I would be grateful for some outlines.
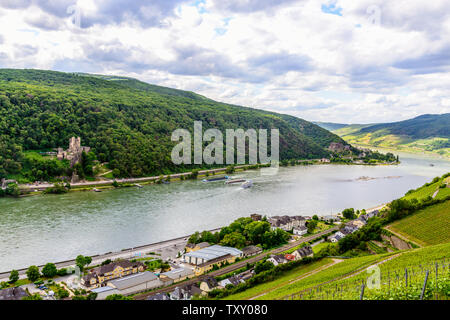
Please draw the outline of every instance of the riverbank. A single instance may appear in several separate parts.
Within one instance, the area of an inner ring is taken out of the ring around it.
[[[167,175],[133,178],[106,179],[95,181],[84,181],[70,184],[70,189],[65,190],[68,192],[74,192],[98,190],[98,191],[112,189],[121,188],[136,187],[140,185],[146,185],[158,183],[162,183],[162,181],[171,182],[189,180],[193,173],[191,170],[190,172],[179,173]],[[371,166],[394,165],[400,164],[400,162],[388,163],[365,163],[359,160],[348,163],[342,162],[335,162],[323,161],[323,159],[313,159],[309,160],[298,160],[296,164],[288,166],[305,165],[356,165]],[[18,185],[21,193],[20,197],[24,197],[45,194],[45,191],[55,186],[55,183],[39,183],[35,184],[22,184]],[[194,179],[202,178],[206,178],[212,175],[221,174],[227,174],[228,168],[216,168],[218,169],[202,170],[198,171],[198,176]],[[233,173],[245,171],[249,169],[257,169],[268,168],[270,165],[260,164],[255,165],[239,165],[234,167]]]

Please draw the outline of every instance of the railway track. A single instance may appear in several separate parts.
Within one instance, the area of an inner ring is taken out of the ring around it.
[[[255,263],[263,259],[270,254],[278,254],[293,248],[303,243],[319,238],[324,235],[334,231],[339,230],[337,226],[319,233],[302,239],[285,245],[283,246],[247,259],[243,261],[240,261],[234,264],[215,271],[210,272],[210,273],[193,278],[189,280],[178,283],[146,293],[141,294],[134,297],[135,300],[145,300],[150,296],[154,295],[158,293],[168,293],[173,291],[176,287],[194,284],[207,278],[212,276],[215,277],[223,275],[239,269],[247,265],[247,263]]]

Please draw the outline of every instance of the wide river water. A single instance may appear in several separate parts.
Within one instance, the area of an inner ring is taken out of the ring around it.
[[[182,236],[198,231],[220,227],[228,224],[237,218],[255,213],[266,215],[323,215],[334,214],[349,206],[358,209],[374,207],[400,197],[410,189],[419,187],[434,177],[450,171],[450,161],[408,154],[400,154],[401,164],[397,166],[368,166],[322,165],[280,168],[277,174],[272,176],[261,175],[260,171],[248,171],[233,176],[253,179],[254,186],[248,190],[218,182],[204,183],[200,181],[175,182],[165,185],[149,185],[141,189],[129,188],[105,191],[101,193],[89,192],[77,192],[61,195],[45,195],[16,199],[6,198],[0,199],[0,271],[65,260],[74,258],[79,254],[90,255],[101,254]],[[368,176],[372,179],[359,179]]]

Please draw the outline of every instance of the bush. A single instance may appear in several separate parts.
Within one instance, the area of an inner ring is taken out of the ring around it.
[[[40,278],[40,274],[39,269],[37,266],[30,266],[26,272],[27,277],[31,282],[35,282],[36,281]]]
[[[51,263],[47,263],[42,270],[42,273],[44,277],[48,278],[52,278],[57,275],[58,271],[55,265],[56,264]]]

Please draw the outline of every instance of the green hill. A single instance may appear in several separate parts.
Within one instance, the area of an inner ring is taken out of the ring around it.
[[[18,177],[24,181],[45,180],[53,177],[67,174],[68,166],[51,159],[38,159],[35,153],[25,151],[48,151],[58,147],[67,148],[69,137],[80,136],[83,145],[90,146],[100,162],[109,162],[109,169],[117,169],[121,176],[138,176],[177,172],[185,169],[172,164],[170,156],[174,143],[169,140],[174,129],[183,128],[192,132],[194,121],[202,121],[204,130],[215,127],[221,130],[243,128],[267,129],[276,128],[280,130],[280,159],[320,158],[328,155],[327,147],[333,142],[346,143],[340,137],[307,121],[291,116],[217,102],[194,93],[152,85],[131,78],[35,70],[0,69],[0,168],[0,177]]]
[[[444,156],[450,157],[450,113],[445,114],[435,115],[426,114],[412,119],[398,122],[367,125],[350,125],[343,127],[338,127],[332,131],[343,138],[348,142],[364,146],[370,146],[400,150],[412,152],[422,152],[438,154]]]

